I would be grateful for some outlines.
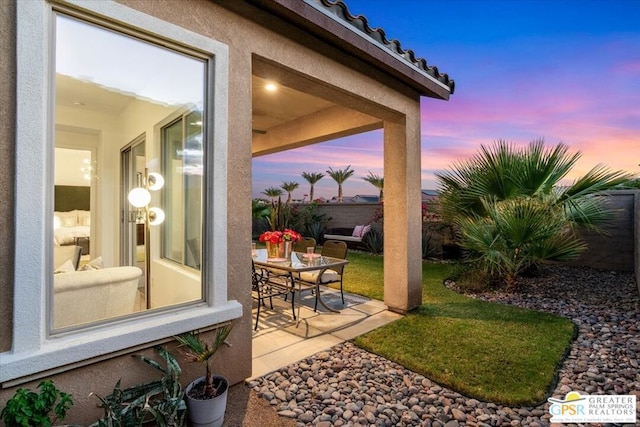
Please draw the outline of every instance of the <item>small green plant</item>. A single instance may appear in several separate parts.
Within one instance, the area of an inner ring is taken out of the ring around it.
[[[366,247],[368,251],[374,254],[381,254],[384,249],[384,240],[382,231],[375,228],[373,228],[368,232],[366,233],[362,239],[362,244]]]
[[[437,248],[433,238],[431,234],[428,230],[423,229],[422,234],[422,258],[425,259],[437,255]]]
[[[7,426],[18,427],[47,427],[52,425],[55,421],[64,419],[68,410],[73,406],[72,396],[57,389],[51,380],[44,380],[38,386],[39,392],[21,388],[17,390],[13,397],[8,401],[5,408],[0,413],[0,418],[2,418]],[[55,415],[53,421],[49,415],[52,410]]]
[[[214,379],[211,367],[214,355],[222,347],[230,333],[232,328],[232,324],[228,324],[216,329],[213,341],[210,343],[203,341],[200,335],[192,332],[175,337],[181,345],[184,354],[188,357],[190,361],[203,363],[206,369],[204,387],[201,392],[204,398],[211,398],[217,396],[219,385],[214,384]]]
[[[320,234],[322,231],[322,224],[332,219],[331,217],[319,211],[317,202],[313,202],[306,205],[296,205],[292,206],[289,224],[290,228],[298,230],[303,230],[306,235],[313,237],[319,242],[321,235],[314,234],[315,230],[319,230]]]
[[[101,401],[105,416],[89,427],[138,427],[148,422],[152,422],[161,427],[179,427],[185,425],[186,405],[184,401],[184,393],[179,380],[181,369],[177,361],[165,348],[156,347],[155,352],[165,361],[165,366],[152,359],[142,355],[136,355],[140,360],[162,373],[162,378],[153,381],[137,385],[124,389],[120,387],[121,381],[117,382],[111,394],[105,397],[94,395]]]
[[[279,197],[277,202],[273,201],[272,204],[270,214],[267,219],[272,231],[280,230],[284,230],[285,228],[289,228],[290,212],[290,207],[285,205],[281,201]]]
[[[309,224],[306,229],[307,231],[307,235],[314,238],[317,242],[321,241],[324,234],[325,229],[322,224],[321,222],[316,222]]]

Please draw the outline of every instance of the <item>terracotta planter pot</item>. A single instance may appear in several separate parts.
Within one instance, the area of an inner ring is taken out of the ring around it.
[[[222,381],[219,387],[222,391],[219,395],[213,398],[204,400],[200,399],[196,399],[189,396],[191,390],[195,387],[204,382],[205,378],[201,377],[189,384],[185,391],[185,400],[187,405],[189,417],[193,427],[219,427],[223,424],[226,408],[228,389],[228,382],[223,376],[214,376],[214,384],[218,381]]]

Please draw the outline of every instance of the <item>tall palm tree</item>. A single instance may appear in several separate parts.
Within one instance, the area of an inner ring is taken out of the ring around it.
[[[368,176],[364,177],[363,180],[364,180],[371,184],[379,190],[379,201],[382,202],[383,200],[383,196],[384,178],[376,174],[374,174],[370,171],[368,171]]]
[[[274,187],[270,187],[266,189],[261,193],[265,195],[271,199],[272,204],[275,203],[275,198],[280,197],[283,193],[283,192],[280,188]]]
[[[302,172],[302,176],[310,185],[309,201],[312,202],[314,201],[314,185],[321,179],[325,176],[323,173],[313,173]]]
[[[338,169],[334,171],[331,167],[326,171],[329,176],[335,181],[337,182],[338,186],[338,203],[343,203],[343,191],[342,184],[350,177],[354,174],[354,170],[350,169],[350,164],[344,169]]]
[[[292,192],[296,190],[299,187],[299,183],[291,181],[286,181],[282,183],[281,188],[288,193],[288,197],[286,201],[287,204],[291,203],[292,197]]]
[[[440,185],[440,204],[444,219],[458,227],[461,245],[475,255],[479,268],[513,286],[518,275],[528,268],[546,260],[565,261],[574,259],[586,248],[576,232],[576,227],[587,227],[597,231],[613,214],[606,209],[605,201],[596,194],[625,184],[633,177],[622,171],[611,171],[600,164],[569,186],[560,185],[580,157],[581,153],[569,154],[567,146],[561,143],[551,148],[545,148],[543,140],[533,141],[525,148],[518,148],[500,139],[491,147],[481,146],[480,151],[469,160],[458,162],[448,171],[436,175]]]

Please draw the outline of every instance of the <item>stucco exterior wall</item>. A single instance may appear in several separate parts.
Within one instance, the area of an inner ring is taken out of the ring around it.
[[[0,63],[0,73],[3,77],[0,81],[0,97],[3,101],[0,105],[0,150],[3,154],[0,158],[0,197],[3,201],[0,206],[0,352],[11,349],[12,331],[13,275],[14,213],[14,188],[13,184],[15,156],[14,144],[15,132],[13,125],[15,121],[15,39],[16,35],[15,26],[15,2],[0,2],[0,50],[3,59]]]
[[[14,253],[13,242],[14,190],[13,173],[15,132],[13,125],[15,121],[15,3],[11,1],[0,3],[0,53],[3,57],[0,67],[6,77],[0,80],[0,142],[3,154],[0,160],[0,194],[5,202],[0,205],[0,228],[3,234],[0,244],[0,343],[0,351],[10,350],[12,341],[12,324],[13,308],[12,301]],[[89,397],[92,392],[103,396],[110,393],[120,378],[124,387],[148,380],[157,374],[131,355],[136,354],[154,355],[153,349],[148,346],[105,356],[102,361],[90,361],[84,366],[56,374],[52,372],[47,375],[61,390],[73,394],[74,406],[65,421],[73,424],[88,425],[102,415],[95,397]],[[250,213],[241,200],[250,200],[251,182],[251,126],[244,125],[251,122],[250,71],[251,55],[241,56],[232,54],[231,75],[235,77],[229,82],[229,91],[234,94],[230,107],[230,117],[238,118],[229,127],[229,141],[238,141],[228,146],[230,185],[235,187],[228,192],[234,195],[229,201],[229,230],[241,229],[243,223],[250,222]],[[216,357],[215,371],[227,377],[231,383],[237,383],[251,375],[251,323],[250,266],[249,236],[245,237],[246,245],[234,235],[230,238],[228,259],[239,260],[228,266],[228,297],[240,301],[249,315],[235,321],[233,331],[228,340],[232,347],[222,349]],[[215,27],[221,8],[207,1],[191,2],[191,10],[179,1],[161,3],[171,16],[179,15],[192,22],[198,21],[201,28]],[[188,363],[181,359],[183,385],[204,374],[203,365]],[[0,409],[19,387],[36,389],[39,379],[0,389]],[[176,348],[169,336],[166,344],[171,349]]]

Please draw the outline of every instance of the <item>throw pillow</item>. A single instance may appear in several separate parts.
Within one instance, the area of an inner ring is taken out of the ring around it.
[[[89,211],[78,211],[78,225],[83,226],[90,226],[91,215]]]
[[[371,225],[368,225],[364,226],[360,237],[364,237],[365,234],[370,231],[371,227]]]
[[[60,222],[60,226],[63,227],[68,228],[77,226],[77,215],[75,212],[71,211],[72,212],[56,212],[54,213],[55,217],[59,218]]]
[[[364,226],[362,225],[356,225],[352,233],[352,236],[355,237],[361,237]]]
[[[54,270],[54,274],[66,273],[75,271],[75,269],[71,259],[68,259],[68,260]]]
[[[97,270],[103,268],[102,257],[97,257],[86,264],[79,268],[79,271],[86,271]]]

